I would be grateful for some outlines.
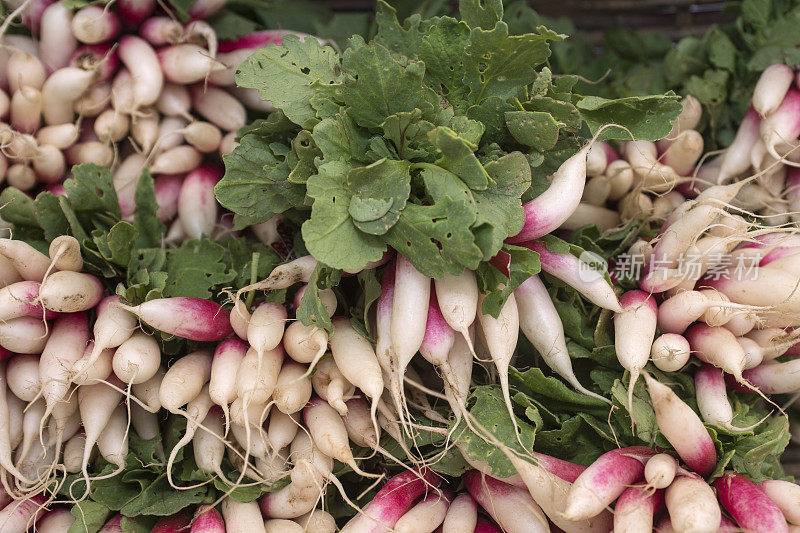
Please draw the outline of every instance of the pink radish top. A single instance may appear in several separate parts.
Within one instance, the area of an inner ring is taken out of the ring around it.
[[[178,533],[186,530],[191,522],[187,514],[180,513],[175,515],[161,519],[155,524],[151,530],[151,533]]]
[[[603,141],[598,141],[598,143],[603,149],[606,155],[607,165],[616,160],[620,159],[620,157],[616,150],[608,143]]]
[[[222,341],[216,346],[213,357],[215,358],[229,351],[234,351],[240,353],[243,358],[249,347],[249,344],[237,337],[232,337]]]
[[[191,525],[190,533],[225,533],[225,523],[220,513],[213,507],[206,505],[202,505],[197,510]]]
[[[731,471],[727,471],[714,483],[719,501],[725,509],[736,521],[740,527],[746,531],[756,533],[780,533],[789,531],[787,523],[781,511],[758,486],[743,475]]]
[[[624,488],[639,480],[643,477],[645,464],[648,459],[657,453],[652,449],[640,446],[615,449],[600,456],[576,479],[576,483],[581,483],[585,486],[594,487],[597,492],[604,493],[617,488]]]
[[[390,527],[394,527],[398,520],[411,508],[418,498],[441,484],[441,478],[432,471],[427,469],[416,470],[406,471],[391,478],[378,492],[373,499],[363,510],[366,515]],[[376,531],[383,531],[382,526],[377,525]]]
[[[644,306],[650,309],[654,314],[657,313],[657,304],[653,295],[641,290],[630,290],[622,295],[620,298],[621,307],[624,309]]]
[[[219,341],[230,335],[233,331],[230,322],[230,312],[226,309],[213,301],[192,297],[175,297],[152,300],[144,303],[138,307],[139,315],[149,325],[163,332],[187,339],[199,341]],[[132,308],[135,313],[137,308]]]
[[[545,454],[533,452],[533,456],[536,458],[538,466],[550,473],[566,481],[573,483],[587,468],[586,466],[559,459]]]
[[[242,49],[257,49],[273,44],[278,45],[282,44],[282,37],[287,34],[296,35],[302,39],[308,36],[308,34],[286,30],[264,30],[255,32],[242,36],[235,40],[220,41],[218,47],[219,53],[227,53]]]
[[[133,27],[137,26],[147,18],[153,12],[155,5],[155,0],[118,0],[115,5],[117,13],[119,14],[124,24]]]
[[[420,353],[429,361],[435,365],[434,361],[446,361],[449,351],[453,344],[455,336],[455,332],[449,324],[445,320],[439,306],[435,291],[431,289],[425,334],[421,345],[419,349]]]
[[[482,517],[479,517],[475,528],[473,533],[502,533],[502,530],[498,526]]]
[[[16,308],[15,316],[10,318],[25,316],[27,317],[51,319],[58,317],[60,313],[44,308],[41,302],[35,303],[39,296],[39,291],[42,283],[35,281],[19,281],[0,289],[0,294],[7,295],[3,300],[7,298],[12,305]],[[4,306],[4,302],[0,302],[0,306]]]
[[[615,507],[615,511],[622,511],[645,505],[650,513],[655,514],[659,513],[664,505],[664,490],[658,490],[653,491],[646,488],[646,484],[642,483],[636,483],[626,490],[617,500]]]
[[[181,187],[184,177],[182,174],[170,174],[168,175],[160,175],[155,178],[154,183],[155,194],[158,207],[156,215],[160,221],[166,223],[176,216],[178,209],[178,200]]]

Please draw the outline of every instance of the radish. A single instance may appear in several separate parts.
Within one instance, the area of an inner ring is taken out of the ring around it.
[[[308,282],[310,277],[317,265],[317,261],[311,255],[307,255],[277,266],[265,280],[252,284],[240,289],[239,293],[249,292],[255,290],[277,290],[289,287],[298,282]]]
[[[0,512],[0,529],[5,533],[25,533],[28,529],[29,525],[35,524],[40,517],[44,515],[47,510],[45,498],[41,495],[35,495],[14,501],[4,507]]]
[[[161,361],[161,353],[158,343],[153,337],[142,332],[137,332],[118,347],[114,353],[112,364],[115,375],[127,384],[137,384],[146,382],[158,372]]]
[[[384,386],[380,365],[370,342],[354,330],[348,319],[342,318],[333,319],[334,331],[330,339],[331,352],[336,365],[347,380],[361,390],[372,401],[371,412],[374,427],[377,435],[378,429],[376,414],[378,405]]]
[[[178,198],[178,217],[188,237],[194,239],[200,239],[202,235],[211,235],[217,218],[218,206],[214,193],[214,187],[222,176],[221,172],[209,165],[204,165],[188,173],[183,181]]]
[[[375,304],[375,316],[374,329],[376,341],[375,348],[376,356],[391,386],[395,385],[392,370],[394,366],[392,353],[391,330],[391,315],[394,297],[395,275],[395,266],[393,261],[383,271],[381,282],[381,293]]]
[[[159,134],[159,128],[158,115],[154,112],[152,108],[137,108],[134,113],[130,127],[130,132],[132,138],[143,152],[151,153],[158,138]]]
[[[526,490],[506,484],[476,471],[470,471],[463,475],[462,478],[471,496],[487,511],[503,530],[512,533],[550,532],[547,518],[532,497]]]
[[[653,362],[657,368],[665,372],[674,372],[678,371],[688,362],[690,355],[690,344],[683,336],[676,333],[664,333],[655,339],[652,345],[650,356]],[[662,315],[661,310],[659,307],[659,319]]]
[[[318,296],[329,317],[333,316],[338,306],[337,297],[332,289],[324,289],[318,291]],[[295,310],[299,309],[302,298],[306,291],[308,285],[303,285],[296,293],[293,301],[293,305]]]
[[[98,82],[91,87],[87,93],[81,97],[80,102],[87,98],[95,102],[102,99],[104,104],[107,104],[111,89],[109,82],[118,68],[119,60],[115,47],[108,44],[96,44],[94,45],[85,45],[77,49],[70,58],[69,66],[89,71],[97,71]],[[75,109],[76,112],[85,116],[85,109]],[[97,98],[100,94],[104,94],[106,98]],[[100,111],[92,113],[95,115]]]
[[[457,336],[447,358],[447,364],[442,367],[445,395],[455,414],[456,420],[460,420],[469,392],[473,363],[473,357],[472,350],[469,344],[474,335],[474,326],[471,332],[468,331],[469,341],[461,336]]]
[[[221,514],[213,507],[209,505],[201,505],[196,509],[191,525],[190,533],[226,533],[226,526]]]
[[[50,262],[49,258],[25,242],[17,240],[5,239],[0,239],[0,253],[8,259],[24,280],[41,282],[49,266]]]
[[[55,322],[50,336],[39,360],[39,376],[42,388],[42,394],[48,406],[42,421],[51,413],[56,406],[64,400],[69,389],[72,366],[83,356],[84,350],[90,338],[88,319],[85,313],[72,313],[60,316]]]
[[[192,105],[198,114],[224,131],[237,131],[246,124],[247,116],[246,109],[237,99],[225,91],[215,87],[193,86],[192,91]]]
[[[743,383],[744,379],[742,375],[745,358],[744,351],[731,332],[719,326],[713,327],[701,323],[693,325],[686,333],[686,337],[689,342],[693,352],[698,358],[717,367],[734,376],[738,382]]]
[[[165,375],[165,371],[162,367],[151,379],[141,384],[133,385],[132,388],[134,395],[144,404],[144,408],[150,412],[155,413],[161,409],[161,405],[159,397],[160,389],[161,384]]]
[[[695,167],[695,165],[702,155],[704,144],[702,135],[698,132],[692,129],[688,129],[679,134],[671,143],[669,147],[662,156],[663,163],[670,167],[679,175],[683,176],[691,174]]]
[[[42,425],[46,407],[45,403],[41,400],[37,400],[28,405],[23,415],[23,433],[21,445],[15,450],[15,456],[17,464],[23,473],[27,473],[28,468],[26,468],[30,455],[36,456],[36,454],[41,453],[42,445],[37,442],[38,446],[34,447],[34,442],[39,433],[39,429]],[[32,475],[36,474],[35,469],[30,469]]]
[[[83,431],[79,431],[78,433],[67,441],[64,447],[63,458],[63,462],[66,472],[71,473],[77,473],[81,471],[82,457],[84,453],[86,437]]]
[[[152,327],[168,334],[196,341],[219,341],[232,333],[229,317],[229,311],[212,301],[190,297],[171,297],[151,300],[136,306],[117,304],[120,308],[131,312]]]
[[[721,512],[712,489],[703,479],[693,476],[682,476],[675,479],[665,492],[665,501],[668,512],[675,531],[691,531],[701,533],[707,532],[712,533],[717,531],[721,518]]]
[[[127,136],[130,124],[127,115],[123,115],[112,109],[109,109],[99,114],[94,123],[94,132],[100,140],[107,142],[119,142]]]
[[[46,323],[39,319],[31,317],[22,317],[0,322],[0,346],[5,349],[15,353],[26,354],[38,354],[42,352],[49,336]]]
[[[41,23],[39,51],[41,58],[47,69],[47,73],[51,73],[67,65],[70,57],[78,44],[71,30],[72,11],[64,6],[62,2],[55,2],[46,8],[42,14]]]
[[[198,167],[202,160],[202,154],[193,147],[186,145],[181,145],[163,152],[157,155],[150,166],[152,172],[156,174],[173,174],[186,173]]]
[[[300,411],[312,396],[312,385],[307,375],[307,368],[303,365],[290,361],[286,361],[283,365],[278,376],[276,385],[273,393],[275,405],[281,413],[292,414]]]
[[[128,422],[124,405],[118,405],[114,411],[105,427],[98,437],[97,443],[98,449],[102,457],[110,463],[116,466],[121,470],[125,468],[125,459],[128,453]]]
[[[78,401],[80,414],[85,433],[85,443],[80,471],[83,473],[83,478],[86,483],[86,495],[88,495],[89,485],[88,465],[94,445],[107,425],[122,397],[122,392],[116,389],[124,384],[117,378],[113,377],[108,381],[114,388],[104,383],[83,386],[78,389]]]
[[[520,327],[523,333],[533,346],[542,356],[546,364],[571,384],[575,389],[584,394],[609,402],[606,398],[588,390],[580,384],[573,371],[564,336],[563,324],[547,291],[538,276],[534,275],[529,278],[514,291],[514,296],[519,310]]]
[[[248,349],[239,366],[236,376],[236,387],[237,395],[245,408],[251,404],[265,404],[273,394],[284,359],[284,350],[279,346],[271,350],[261,353],[252,348]]]
[[[358,514],[353,518],[342,528],[341,533],[380,533],[394,527],[397,522],[412,506],[419,497],[427,493],[429,489],[434,489],[441,483],[441,479],[429,469],[407,471],[392,477],[363,509],[363,513]]]
[[[344,416],[347,412],[347,407],[343,399],[353,394],[355,388],[344,377],[339,370],[332,358],[325,358],[316,367],[311,379],[314,390],[317,395],[328,402],[340,415]]]
[[[272,411],[269,418],[269,422],[267,432],[267,437],[273,448],[273,456],[277,456],[279,452],[293,441],[300,427],[299,421],[301,414],[297,412],[290,414],[286,414],[280,411]],[[368,407],[366,407],[367,413],[369,413]],[[345,420],[346,425],[348,420]]]
[[[478,318],[491,358],[497,369],[502,391],[507,408],[519,440],[519,430],[511,401],[508,378],[509,365],[517,345],[520,323],[519,315],[515,297],[512,292],[503,306],[497,318],[479,312]],[[479,310],[482,309],[484,294],[479,297]]]
[[[609,163],[605,173],[609,184],[608,201],[618,201],[629,192],[633,185],[634,179],[634,173],[630,165],[627,161],[621,159]]]
[[[314,368],[316,364],[324,355],[327,349],[328,341],[328,335],[326,331],[313,325],[309,326],[305,326],[300,321],[294,321],[285,330],[282,341],[287,353],[291,358],[299,363],[305,363],[309,365],[309,368]]]
[[[162,407],[173,413],[178,413],[180,408],[194,399],[200,394],[204,384],[209,380],[211,369],[211,355],[208,351],[200,350],[179,358],[166,372],[159,388],[159,400]]]
[[[171,83],[166,83],[163,88],[156,105],[157,110],[163,115],[170,117],[179,117],[186,118],[190,116],[191,102],[191,97],[189,91],[185,86]]]
[[[731,471],[727,471],[713,483],[720,502],[741,528],[748,531],[776,533],[789,531],[786,521],[780,508],[756,485],[743,475]]]
[[[602,230],[609,230],[620,225],[621,217],[616,211],[602,207],[591,205],[587,203],[580,203],[573,213],[560,227],[560,229],[567,230],[575,230],[590,224],[595,224]]]
[[[590,301],[600,307],[617,312],[622,310],[612,287],[601,273],[595,270],[575,256],[568,253],[558,253],[550,252],[544,243],[538,242],[529,242],[522,245],[539,254],[542,270],[565,282],[579,292]]]
[[[189,527],[190,523],[189,517],[183,512],[163,518],[156,523],[151,530],[150,533],[177,533],[182,531],[186,531]]]
[[[800,134],[800,121],[797,117],[797,110],[800,105],[800,93],[795,88],[790,88],[777,108],[763,119],[760,125],[760,135],[768,153],[777,159],[783,159],[778,153],[777,148],[791,144]]]
[[[673,125],[671,130],[667,137],[669,139],[674,139],[684,131],[696,128],[702,116],[702,105],[694,96],[686,95],[681,102],[682,110],[678,117],[673,121]]]
[[[633,407],[633,390],[636,382],[642,370],[648,361],[653,344],[656,331],[658,309],[653,296],[645,292],[637,290],[633,290],[625,293],[620,299],[622,311],[614,314],[615,342],[615,350],[620,364],[630,372],[630,380],[628,388],[628,405],[631,412]]]
[[[135,109],[154,104],[158,99],[164,83],[164,76],[159,64],[159,58],[149,44],[141,38],[131,35],[126,35],[119,40],[119,58],[131,74],[133,81],[133,97]]]
[[[544,236],[559,227],[575,210],[580,202],[586,179],[586,157],[591,146],[591,142],[564,162],[555,173],[547,190],[523,206],[525,214],[525,222],[521,231],[516,235],[506,240],[511,243],[520,243]]]
[[[236,375],[239,367],[247,352],[247,344],[236,338],[230,338],[219,343],[215,349],[212,361],[209,384],[209,396],[214,403],[220,406],[225,417],[226,429],[229,421],[229,412],[228,407],[236,398]]]
[[[61,313],[74,313],[88,310],[96,306],[103,297],[103,287],[99,279],[89,274],[65,270],[54,272],[42,282],[39,292],[39,298],[46,309]]]
[[[251,228],[254,234],[259,241],[264,244],[270,246],[282,240],[282,238],[279,232],[279,226],[284,217],[280,214],[272,216],[270,219],[262,223],[253,225]],[[320,291],[321,295],[324,291]]]
[[[640,182],[640,186],[651,192],[659,193],[671,190],[680,180],[679,174],[669,166],[658,161],[658,150],[654,143],[647,141],[633,141],[625,144],[623,148],[623,155],[629,162]]]
[[[265,302],[256,307],[251,316],[248,324],[247,335],[247,339],[251,346],[256,350],[259,355],[259,360],[265,352],[275,349],[280,343],[283,336],[287,314],[285,307],[277,303]]]
[[[650,458],[645,465],[644,473],[644,477],[647,482],[649,487],[656,489],[663,489],[669,486],[675,477],[678,466],[676,460],[670,455],[663,453],[659,453]]]
[[[366,477],[377,477],[361,470],[356,463],[349,445],[347,431],[343,421],[337,412],[329,405],[319,398],[314,398],[303,408],[303,419],[314,443],[322,453],[331,458],[339,461],[347,465],[360,475]]]
[[[114,156],[113,149],[108,145],[99,141],[91,141],[79,143],[67,149],[66,156],[68,163],[75,165],[87,163],[92,163],[101,166],[111,166]]]
[[[265,533],[304,533],[304,528],[295,522],[285,519],[271,519],[264,522]]]
[[[34,133],[39,128],[40,124],[42,105],[42,96],[40,91],[34,87],[23,86],[13,94],[10,103],[10,121],[12,126],[18,131],[25,133]]]
[[[689,290],[675,294],[663,301],[658,307],[658,329],[664,333],[683,334],[691,324],[710,312],[714,313],[721,309],[736,309],[751,310],[752,306],[722,301],[710,292]],[[719,333],[720,338],[729,338],[723,333]],[[707,326],[701,330],[706,331]]]
[[[87,379],[86,372],[93,367],[103,352],[108,349],[117,347],[130,338],[137,325],[136,317],[119,306],[119,296],[110,296],[101,300],[97,307],[97,318],[93,327],[94,341],[93,350],[72,368],[74,373],[72,380],[76,383]]]
[[[104,9],[103,7],[90,5],[77,11],[74,15],[71,22],[72,31],[78,41],[88,44],[95,44],[108,41],[116,37],[120,28],[120,22],[114,11]]]
[[[178,21],[166,16],[156,16],[148,19],[139,27],[139,34],[151,44],[157,46],[179,42],[183,37],[183,27]]]
[[[7,424],[9,429],[10,437],[10,447],[13,451],[21,443],[22,437],[22,430],[24,414],[24,410],[27,406],[27,404],[15,396],[6,394],[6,400],[8,411],[8,420]]]
[[[686,404],[668,387],[660,383],[645,373],[644,375],[650,395],[659,429],[689,468],[703,476],[710,474],[716,465],[716,450],[714,444],[703,423],[696,413]]]
[[[780,480],[766,480],[759,483],[758,485],[775,505],[779,508],[788,522],[795,525],[800,525],[800,486],[791,482]],[[760,501],[760,496],[755,499]]]
[[[598,515],[611,503],[623,493],[627,487],[642,477],[645,463],[656,452],[644,447],[631,447],[616,449],[605,453],[598,458],[575,480],[566,498],[563,517],[573,521],[584,520]]]
[[[732,425],[733,413],[727,397],[723,371],[705,363],[695,374],[695,385],[698,407],[705,423],[711,425],[720,426],[733,433],[742,433],[751,431],[762,422],[741,429]]]
[[[211,408],[214,405],[209,395],[209,386],[206,384],[197,396],[189,402],[185,410],[185,414],[187,421],[186,429],[182,437],[175,445],[170,453],[167,463],[167,474],[168,480],[171,486],[176,487],[172,480],[172,466],[177,457],[177,453],[192,440],[199,426],[207,417]]]
[[[225,66],[209,56],[208,51],[194,44],[177,44],[172,46],[166,46],[158,50],[157,55],[160,66],[159,71],[163,71],[164,77],[170,83],[185,85],[199,82],[215,71],[223,70]]]
[[[172,220],[176,215],[178,211],[178,202],[183,176],[181,175],[160,175],[155,178],[154,185],[155,192],[158,208],[156,215],[161,222],[166,223]]]
[[[22,416],[12,418],[12,409],[14,405],[13,401],[7,394],[6,362],[0,362],[0,464],[6,471],[19,480],[25,483],[32,483],[14,466],[11,456],[11,452],[16,446],[12,446],[12,441],[16,441],[17,446],[22,436]],[[12,493],[4,475],[0,480],[7,493]],[[13,421],[18,418],[19,420],[18,424]],[[14,430],[13,434],[10,432]]]
[[[459,276],[447,274],[440,279],[434,280],[435,294],[444,320],[457,332],[461,333],[469,344],[468,328],[475,320],[479,295],[474,271],[466,269]]]
[[[452,499],[452,494],[446,492],[443,494],[430,494],[424,498],[405,513],[396,523],[394,529],[395,533],[433,533],[442,523],[447,515],[449,506]]]
[[[653,528],[654,517],[663,506],[664,495],[662,491],[648,492],[644,484],[639,483],[632,486],[624,491],[617,501],[614,511],[614,533],[633,533],[643,531],[651,532]]]
[[[430,294],[431,279],[422,274],[403,256],[398,254],[395,267],[395,281],[390,323],[391,347],[396,358],[390,374],[390,388],[398,413],[403,421],[403,378],[410,361],[419,349],[424,338]]]
[[[36,524],[36,530],[40,533],[66,533],[75,521],[75,518],[67,508],[58,508],[48,511]]]
[[[121,524],[123,517],[121,514],[116,514],[109,520],[106,523],[98,533],[123,533],[123,530]]]
[[[73,104],[90,86],[96,79],[98,73],[73,67],[64,67],[52,73],[44,83],[41,91],[42,97],[42,111],[45,123],[49,125],[56,125],[73,121]]]
[[[217,475],[222,481],[227,480],[221,469],[221,465],[225,452],[224,430],[222,412],[219,407],[212,407],[202,421],[202,425],[192,440],[195,460],[199,468],[207,473]]]
[[[0,289],[0,320],[8,320],[21,317],[28,317],[50,319],[57,317],[58,313],[44,308],[39,301],[39,296],[41,284],[35,281],[20,281],[6,286]]]
[[[224,520],[227,533],[266,533],[263,520],[257,502],[244,503],[240,503],[227,496],[222,502],[221,510]]]
[[[751,164],[749,157],[753,147],[759,141],[760,135],[759,129],[761,120],[758,113],[755,109],[750,108],[740,124],[735,137],[733,141],[724,154],[720,168],[718,178],[718,183],[725,183],[730,179],[747,171]]]
[[[140,154],[133,154],[122,160],[113,175],[113,183],[119,202],[121,211],[123,218],[131,216],[135,210],[135,203],[134,198],[136,189],[143,169],[146,163],[146,157]]]
[[[28,355],[17,355],[8,360],[6,371],[6,376],[9,389],[16,397],[26,402],[32,402],[39,396],[41,389],[38,370],[39,360],[38,356]]]
[[[766,116],[778,109],[788,92],[794,79],[794,72],[790,67],[780,64],[775,64],[766,68],[762,73],[753,91],[752,100],[753,109],[761,116]]]
[[[321,509],[315,509],[310,512],[302,516],[295,519],[295,521],[301,525],[307,533],[336,533],[336,524],[335,520],[331,514]]]
[[[458,533],[466,531],[474,531],[477,523],[477,505],[474,499],[468,493],[462,493],[455,497],[450,504],[443,522],[442,533]]]

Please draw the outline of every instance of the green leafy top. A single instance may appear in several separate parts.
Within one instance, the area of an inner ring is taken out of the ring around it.
[[[240,133],[240,145],[226,159],[226,174],[215,189],[220,203],[235,213],[235,228],[264,221],[281,212],[301,225],[305,248],[320,262],[339,270],[359,270],[391,247],[408,258],[417,269],[432,278],[476,268],[497,254],[506,238],[520,231],[523,221],[522,201],[534,180],[541,181],[603,124],[615,121],[641,138],[656,139],[666,134],[679,107],[672,97],[657,96],[614,101],[582,97],[572,92],[576,77],[554,79],[546,65],[552,45],[566,38],[542,26],[514,35],[504,17],[502,2],[463,0],[459,7],[462,20],[446,16],[424,19],[417,13],[400,23],[394,8],[380,0],[376,14],[377,32],[371,42],[356,34],[342,54],[316,40],[285,36],[282,43],[258,50],[236,70],[238,86],[256,90],[280,110]],[[628,132],[608,130],[607,138],[627,138]]]

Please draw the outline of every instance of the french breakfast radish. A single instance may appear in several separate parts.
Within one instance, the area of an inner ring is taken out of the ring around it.
[[[786,520],[791,524],[796,525],[800,525],[800,486],[792,482],[781,480],[766,480],[759,483],[758,485],[772,501],[782,512]]]
[[[205,350],[198,350],[180,358],[168,369],[161,382],[159,389],[159,399],[161,406],[171,412],[176,413],[182,407],[198,396],[210,376],[212,363],[211,354]]]
[[[615,349],[618,360],[623,367],[630,372],[630,379],[628,387],[628,408],[632,412],[634,387],[643,368],[648,362],[656,333],[658,308],[652,295],[639,290],[625,292],[619,300],[623,310],[614,314]]]
[[[710,474],[716,465],[717,456],[714,444],[700,417],[667,386],[659,382],[645,373],[644,375],[656,416],[656,420],[660,431],[670,443],[687,466],[692,470],[703,476]]]
[[[741,474],[727,470],[714,483],[718,499],[725,509],[744,530],[756,533],[780,533],[789,531],[786,521],[780,508],[769,498],[767,494],[751,481]]]
[[[219,341],[232,333],[229,316],[230,312],[213,301],[190,297],[171,297],[151,300],[136,306],[117,304],[120,308],[131,312],[152,327],[166,333],[195,341]]]
[[[657,490],[649,493],[643,483],[633,485],[622,493],[616,503],[614,511],[614,533],[635,533],[653,530],[654,518],[663,506],[664,492]]]
[[[721,518],[721,511],[712,488],[701,477],[691,476],[680,476],[675,479],[665,492],[665,502],[674,531],[690,531],[700,533],[712,533],[717,532]]]
[[[473,470],[464,474],[462,478],[470,494],[504,530],[510,533],[527,533],[546,532],[550,531],[547,518],[539,506],[526,490],[512,486]]]
[[[96,306],[103,299],[103,286],[99,279],[89,274],[64,270],[51,273],[42,283],[39,292],[39,298],[45,308],[61,313],[74,313],[88,310]]]

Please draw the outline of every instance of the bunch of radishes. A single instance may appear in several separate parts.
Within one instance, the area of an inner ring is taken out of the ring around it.
[[[189,10],[193,20],[185,25],[156,10],[155,0],[128,0],[104,7],[92,5],[73,12],[58,2],[28,0],[17,9],[39,39],[18,35],[4,35],[0,52],[0,121],[0,178],[22,191],[49,190],[55,194],[65,194],[61,183],[69,174],[69,166],[89,162],[111,168],[123,218],[130,218],[135,210],[134,195],[141,171],[146,167],[154,174],[160,221],[168,224],[177,216],[166,237],[171,242],[213,234],[222,224],[213,188],[222,175],[220,155],[234,150],[236,131],[247,123],[247,107],[260,111],[270,110],[269,103],[259,100],[257,92],[235,88],[234,77],[235,66],[258,48],[279,41],[286,31],[259,31],[233,41],[218,42],[213,29],[201,19],[223,7],[224,1],[198,1]]]

